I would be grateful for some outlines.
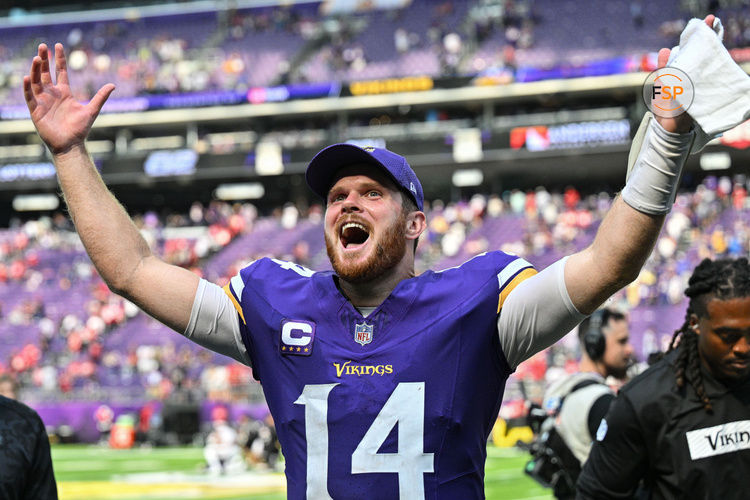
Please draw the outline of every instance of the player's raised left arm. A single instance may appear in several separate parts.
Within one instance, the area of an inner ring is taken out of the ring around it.
[[[582,251],[570,256],[565,267],[565,283],[572,302],[581,313],[590,314],[611,295],[637,278],[642,267],[652,250],[667,213],[671,207],[681,172],[692,143],[691,128],[694,120],[686,113],[673,118],[655,117],[656,122],[651,123],[637,160],[642,165],[636,165],[621,196],[617,197],[602,223],[592,244]],[[670,54],[670,49],[660,49],[657,66],[665,67]],[[713,25],[714,16],[710,15],[704,20],[709,27]]]
[[[633,142],[626,185],[602,223],[593,243],[584,250],[562,259],[517,285],[503,302],[498,321],[501,346],[506,359],[512,368],[557,341],[614,293],[635,279],[652,250],[666,215],[671,209],[684,163],[699,134],[694,130],[692,117],[685,113],[673,118],[653,118],[650,114],[646,116]],[[704,89],[713,85],[713,73],[703,72],[700,76]],[[659,54],[659,67],[665,66],[670,56],[670,49],[662,49]],[[710,135],[732,127],[723,121],[720,128],[714,126]],[[714,16],[708,16],[704,21],[715,33]],[[709,60],[715,52],[707,51]],[[735,94],[742,92],[741,84]],[[705,120],[706,106],[702,115]]]
[[[641,268],[651,252],[664,220],[664,216],[656,216],[638,212],[618,197],[603,221],[592,244],[582,251],[570,256],[565,267],[565,284],[573,305],[583,314],[589,315],[610,296],[637,278]]]

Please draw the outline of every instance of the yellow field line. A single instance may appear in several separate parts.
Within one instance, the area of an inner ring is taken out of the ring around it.
[[[196,483],[142,484],[136,484],[124,482],[96,481],[65,481],[58,483],[59,496],[61,500],[91,500],[96,499],[107,500],[138,497],[143,498],[155,497],[192,498],[199,498],[210,494],[212,497],[231,496],[246,494],[277,493],[285,490],[283,485],[272,486],[267,484],[260,486],[232,486],[224,487],[216,485]]]

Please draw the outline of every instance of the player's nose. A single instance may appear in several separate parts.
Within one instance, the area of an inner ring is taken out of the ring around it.
[[[746,358],[750,357],[750,340],[747,336],[743,336],[734,344],[733,349],[734,354],[741,357]]]
[[[348,194],[346,198],[342,203],[342,211],[347,212],[357,211],[361,210],[359,194],[353,191]]]

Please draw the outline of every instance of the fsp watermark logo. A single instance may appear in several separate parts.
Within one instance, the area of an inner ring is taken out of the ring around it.
[[[643,96],[645,104],[654,115],[666,118],[676,117],[687,111],[694,100],[694,87],[692,81],[685,72],[673,67],[664,67],[649,74],[643,86]]]

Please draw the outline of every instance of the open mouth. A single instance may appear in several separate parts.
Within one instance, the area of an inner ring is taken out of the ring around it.
[[[355,222],[347,222],[341,226],[340,233],[340,239],[344,248],[355,248],[365,243],[369,238],[370,234],[368,229],[362,224]]]

